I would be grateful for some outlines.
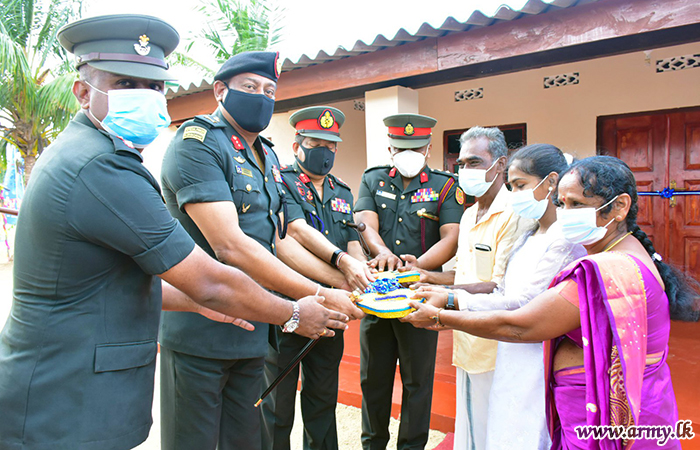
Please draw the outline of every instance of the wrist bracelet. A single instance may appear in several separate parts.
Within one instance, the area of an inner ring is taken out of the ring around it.
[[[444,326],[441,321],[440,318],[440,313],[445,309],[443,308],[439,308],[435,316],[432,316],[431,319],[433,319],[438,326]]]
[[[333,253],[330,259],[330,264],[335,267],[337,268],[337,266],[338,258],[343,251],[340,249],[336,249]]]
[[[340,262],[343,256],[344,256],[348,253],[345,252],[341,252],[336,261],[336,267],[339,268]]]

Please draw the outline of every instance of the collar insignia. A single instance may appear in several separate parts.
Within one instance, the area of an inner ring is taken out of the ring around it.
[[[320,127],[324,129],[329,129],[334,126],[335,121],[334,117],[330,110],[324,110],[322,114],[319,117],[318,122]]]
[[[410,123],[408,123],[404,128],[404,134],[408,136],[409,136],[413,135],[415,131],[414,126]]]
[[[139,42],[134,44],[134,48],[137,54],[144,56],[148,55],[151,51],[151,47],[149,46],[149,42],[150,38],[144,34],[139,37]]]

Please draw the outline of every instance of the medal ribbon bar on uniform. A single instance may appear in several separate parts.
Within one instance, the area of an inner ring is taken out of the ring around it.
[[[411,203],[424,202],[437,201],[440,195],[431,188],[422,188],[424,189],[419,189],[412,195],[410,199]]]
[[[344,199],[340,198],[335,198],[331,200],[331,207],[333,211],[337,212],[341,212],[346,214],[350,214],[351,210],[350,206]]]

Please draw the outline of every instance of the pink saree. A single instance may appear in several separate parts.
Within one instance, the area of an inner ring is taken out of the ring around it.
[[[584,366],[569,368],[552,373],[554,350],[563,337],[544,343],[547,396],[547,415],[553,450],[583,449],[588,450],[634,450],[667,448],[680,449],[679,440],[669,439],[660,446],[656,442],[662,440],[648,434],[640,438],[638,430],[626,439],[609,436],[584,437],[576,433],[576,427],[610,425],[630,431],[630,427],[663,426],[676,427],[677,409],[669,369],[666,363],[670,323],[667,297],[657,280],[647,267],[635,258],[623,253],[609,252],[589,256],[576,261],[555,277],[550,287],[569,279],[575,281],[578,288],[581,328],[567,335],[584,349]],[[646,366],[646,360],[659,357],[660,361]]]

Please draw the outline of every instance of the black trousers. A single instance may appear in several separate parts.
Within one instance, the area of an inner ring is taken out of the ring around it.
[[[263,402],[261,406],[263,418],[263,450],[290,450],[290,436],[294,420],[297,383],[301,371],[302,387],[300,397],[304,431],[303,446],[304,450],[337,450],[338,446],[335,411],[338,393],[338,370],[344,349],[343,332],[335,329],[336,335],[331,338],[322,338],[300,363],[276,388]],[[283,333],[277,326],[278,331],[279,353],[271,348],[265,363],[265,382],[268,386],[310,340],[295,334]]]
[[[254,406],[262,391],[261,384],[263,372],[264,358],[229,360],[208,359],[177,352],[161,346],[161,449],[169,450],[261,450],[260,427],[260,413]]]
[[[424,449],[428,439],[438,333],[434,331],[416,328],[410,324],[401,322],[397,319],[383,319],[369,315],[362,319],[360,331],[361,359],[362,417],[362,449],[367,450],[385,450],[389,439],[389,425],[397,358],[403,386],[400,424],[397,445],[398,450],[417,449]]]

